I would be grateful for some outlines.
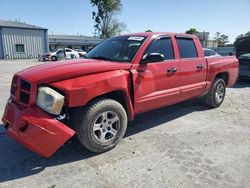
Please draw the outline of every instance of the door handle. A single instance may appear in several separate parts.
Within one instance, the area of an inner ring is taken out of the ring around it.
[[[201,65],[197,65],[197,69],[200,70],[204,68],[204,65],[200,64]]]
[[[177,71],[177,68],[173,67],[175,68],[170,68],[166,71],[169,73],[173,73]]]

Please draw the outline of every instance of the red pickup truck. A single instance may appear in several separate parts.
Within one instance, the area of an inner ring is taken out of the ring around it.
[[[8,100],[2,120],[7,133],[11,137],[15,139],[33,151],[45,157],[49,157],[62,145],[75,134],[83,145],[88,149],[95,152],[102,152],[114,148],[123,137],[127,126],[127,122],[132,120],[136,114],[177,103],[197,97],[204,96],[205,103],[210,107],[214,108],[220,106],[224,99],[226,87],[230,87],[236,82],[238,75],[238,60],[234,57],[224,57],[204,58],[204,53],[199,40],[196,36],[183,34],[147,32],[114,37],[104,41],[88,53],[85,59],[70,60],[40,65],[20,71],[14,75],[10,91],[11,95]]]

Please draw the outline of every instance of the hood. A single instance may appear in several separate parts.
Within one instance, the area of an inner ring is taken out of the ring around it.
[[[130,63],[123,63],[104,61],[100,60],[86,59],[78,59],[74,60],[68,60],[49,63],[44,64],[32,67],[19,72],[16,75],[33,82],[42,83],[48,83],[67,79],[85,75],[90,74],[109,71],[116,70],[128,69],[132,66],[131,65]]]
[[[250,37],[242,37],[244,38],[240,38],[236,40],[234,44],[236,49],[236,56],[237,58],[241,55],[243,54],[250,53]]]
[[[57,52],[49,52],[48,54],[52,56],[57,54]]]
[[[49,52],[41,54],[44,56],[52,54]]]

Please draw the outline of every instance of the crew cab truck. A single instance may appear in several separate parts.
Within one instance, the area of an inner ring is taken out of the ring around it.
[[[2,118],[7,134],[35,152],[45,157],[49,157],[62,145],[75,134],[84,147],[94,152],[103,152],[114,148],[123,137],[127,127],[127,122],[132,120],[137,114],[197,97],[204,96],[205,103],[212,108],[220,106],[224,100],[226,88],[231,86],[236,82],[238,75],[238,61],[234,56],[222,57],[204,58],[204,52],[197,36],[183,34],[146,32],[115,37],[105,40],[88,53],[85,59],[68,60],[57,63],[39,65],[16,73],[13,78],[9,98]]]

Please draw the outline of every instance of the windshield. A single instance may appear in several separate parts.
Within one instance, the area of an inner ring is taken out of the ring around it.
[[[51,51],[51,52],[55,52],[59,49],[54,49],[52,50]]]
[[[146,37],[138,36],[118,36],[120,37],[115,37],[104,41],[91,50],[86,57],[86,58],[93,59],[98,59],[110,61],[123,62],[131,62],[133,59],[138,50],[144,41],[145,41]]]
[[[210,50],[204,49],[204,53],[206,57],[209,56],[210,56]]]

